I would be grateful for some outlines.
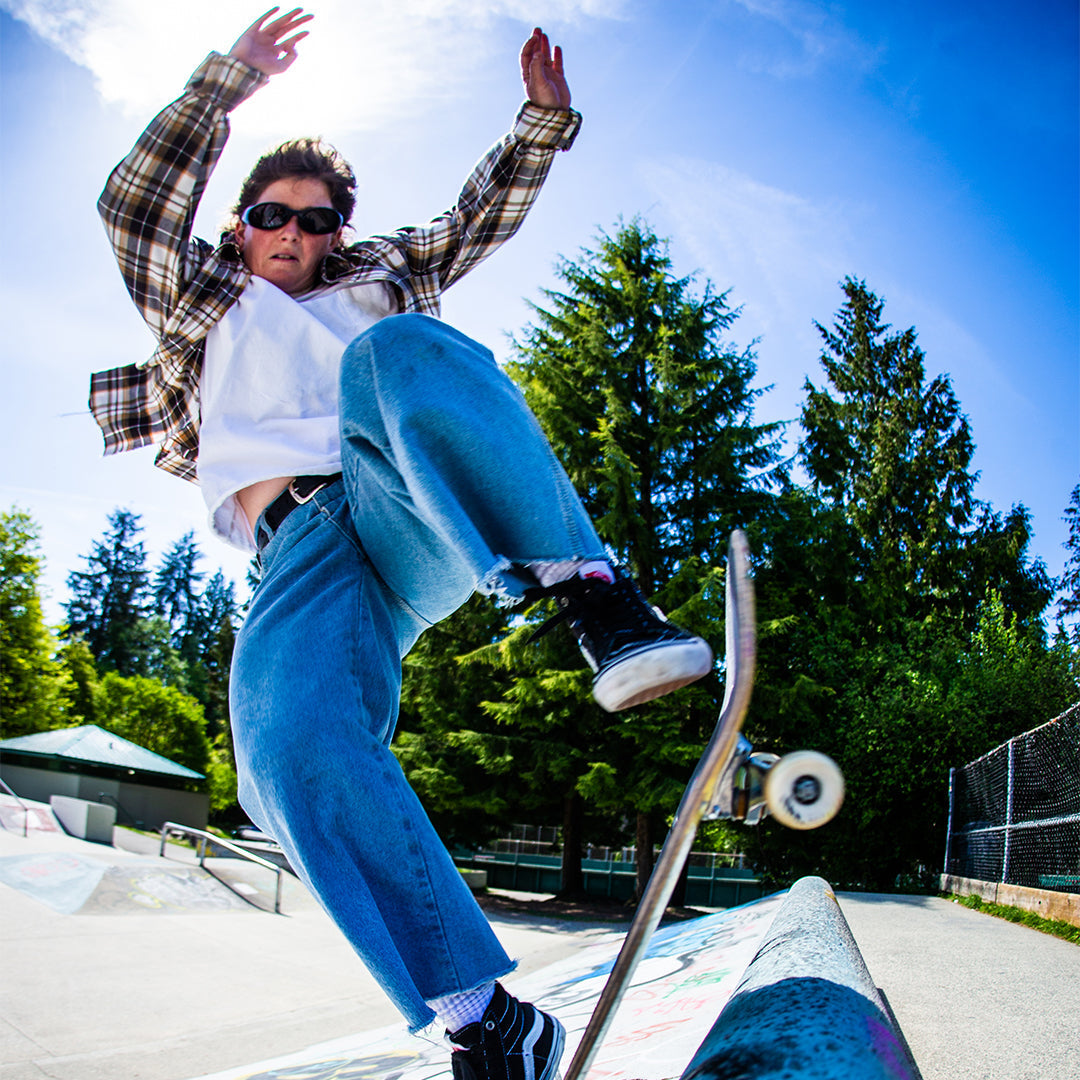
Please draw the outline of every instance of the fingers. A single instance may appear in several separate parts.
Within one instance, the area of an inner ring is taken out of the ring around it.
[[[303,8],[295,8],[284,15],[265,26],[262,32],[272,37],[274,41],[278,41],[283,37],[291,33],[298,27],[308,22],[314,18],[314,14],[304,14]],[[264,20],[279,9],[274,7],[263,16]]]
[[[278,61],[281,71],[285,70],[294,62],[297,57],[295,48],[298,42],[305,38],[310,32],[304,31],[295,35],[291,38],[281,43],[277,47],[281,54]]]

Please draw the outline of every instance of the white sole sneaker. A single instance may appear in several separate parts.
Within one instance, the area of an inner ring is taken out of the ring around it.
[[[619,661],[596,677],[593,684],[593,697],[607,712],[614,712],[655,699],[704,677],[713,669],[713,652],[703,639],[693,639],[688,641],[660,643]]]

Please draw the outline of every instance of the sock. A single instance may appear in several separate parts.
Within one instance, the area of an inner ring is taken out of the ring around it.
[[[444,1025],[449,1033],[453,1034],[469,1024],[480,1021],[494,993],[495,981],[475,989],[430,1000],[427,1003],[436,1013],[440,1022]]]
[[[611,564],[604,560],[571,560],[554,562],[536,562],[528,564],[528,567],[543,587],[577,576],[584,578],[598,578],[613,584],[615,575]]]

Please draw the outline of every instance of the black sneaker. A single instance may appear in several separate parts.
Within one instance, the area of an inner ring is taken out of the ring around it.
[[[557,622],[566,621],[577,639],[583,655],[595,673],[592,695],[603,708],[612,713],[662,696],[709,674],[713,664],[713,652],[705,641],[668,622],[660,610],[651,606],[633,580],[619,575],[612,584],[600,578],[573,578],[545,588],[541,593],[554,596],[562,610],[533,636],[538,638]]]
[[[556,1080],[566,1034],[560,1022],[530,1004],[518,1001],[496,983],[493,996],[480,1021],[468,1025],[447,1037],[459,1048],[452,1053],[451,1062],[454,1080]]]

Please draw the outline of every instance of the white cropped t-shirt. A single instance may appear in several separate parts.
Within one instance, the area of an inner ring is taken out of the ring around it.
[[[256,482],[287,476],[332,474],[341,471],[339,423],[339,381],[341,357],[345,347],[364,330],[399,310],[392,289],[381,283],[345,287],[298,302],[266,280],[253,275],[240,297],[208,333],[200,389],[201,422],[197,473],[214,533],[245,552],[256,550],[251,528],[235,497],[237,492]]]

